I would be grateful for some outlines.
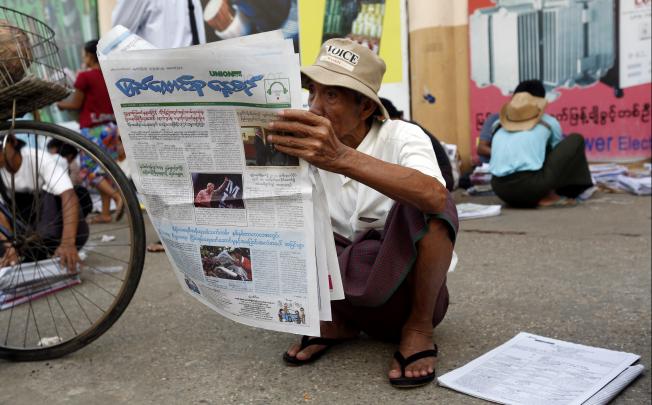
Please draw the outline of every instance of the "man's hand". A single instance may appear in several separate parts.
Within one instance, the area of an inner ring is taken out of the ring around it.
[[[77,265],[81,260],[78,254],[77,249],[75,245],[65,244],[62,243],[56,250],[53,255],[60,257],[60,263],[63,268],[67,268],[68,272],[77,272]]]
[[[294,136],[274,134],[267,137],[268,142],[272,143],[278,151],[304,159],[315,166],[328,171],[337,172],[340,165],[349,150],[337,137],[332,127],[330,120],[307,111],[290,109],[281,111],[279,115],[282,119],[268,123],[268,128],[275,132],[291,132]]]
[[[17,254],[16,249],[8,242],[4,242],[5,252],[3,256],[0,260],[0,267],[14,266],[19,263],[19,258]]]

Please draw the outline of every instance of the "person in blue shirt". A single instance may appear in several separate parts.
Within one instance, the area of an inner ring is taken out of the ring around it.
[[[593,185],[584,149],[584,138],[576,133],[563,138],[560,123],[553,117],[544,113],[547,104],[544,85],[536,79],[521,83],[510,101],[503,106],[500,112],[499,123],[495,129],[491,145],[490,169],[492,176],[492,187],[497,196],[511,206],[527,208],[535,207],[575,205],[577,197]]]

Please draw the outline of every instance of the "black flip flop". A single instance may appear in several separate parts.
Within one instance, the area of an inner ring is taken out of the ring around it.
[[[296,356],[290,356],[286,351],[283,355],[283,360],[290,366],[302,366],[316,361],[332,347],[344,341],[345,339],[324,338],[318,337],[313,337],[313,338],[304,335],[301,340],[300,351],[304,350],[306,347],[314,345],[325,345],[325,348],[313,354],[310,358],[303,360],[298,359]]]
[[[437,351],[438,353],[437,345],[435,345],[433,350],[425,350],[414,354],[406,358],[398,351],[394,352],[394,357],[398,362],[401,368],[401,377],[397,378],[390,378],[389,381],[392,386],[398,388],[410,388],[422,386],[432,382],[435,378],[435,371],[425,376],[411,377],[405,377],[405,368],[412,363],[423,358],[432,357],[437,357]]]

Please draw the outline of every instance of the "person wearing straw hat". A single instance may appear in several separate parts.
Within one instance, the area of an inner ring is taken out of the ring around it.
[[[299,366],[315,361],[334,345],[355,338],[362,331],[372,337],[396,341],[399,345],[389,370],[389,383],[398,388],[424,385],[434,380],[437,349],[433,342],[433,329],[444,317],[448,304],[446,276],[451,260],[458,223],[454,204],[447,190],[428,137],[418,126],[399,120],[390,120],[377,94],[385,71],[385,62],[366,47],[348,39],[334,38],[323,43],[315,64],[302,68],[302,83],[309,93],[309,111],[287,110],[280,112],[278,118],[268,124],[268,140],[281,152],[304,159],[318,168],[325,186],[346,298],[332,303],[333,322],[321,322],[321,338],[303,337],[300,344],[293,344],[282,356],[288,365]]]
[[[510,205],[517,207],[530,207],[569,206],[575,205],[577,197],[594,185],[592,181],[584,149],[584,138],[576,133],[563,138],[560,124],[555,118],[544,113],[547,105],[544,85],[539,80],[530,80],[520,84],[511,100],[502,107],[499,120],[500,124],[492,140],[490,167],[492,175],[492,187],[497,196]]]

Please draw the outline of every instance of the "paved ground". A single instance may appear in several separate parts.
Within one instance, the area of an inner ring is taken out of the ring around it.
[[[220,317],[181,291],[163,254],[148,254],[144,275],[135,298],[120,321],[95,343],[64,359],[38,363],[0,363],[0,404],[249,404],[389,404],[402,403],[479,404],[483,402],[437,386],[400,392],[390,387],[384,375],[394,346],[364,339],[337,348],[314,365],[301,368],[287,368],[279,355],[296,337],[246,327]],[[439,374],[458,367],[513,337],[521,330],[584,344],[641,354],[643,365],[651,368],[651,198],[601,194],[580,208],[529,211],[508,209],[500,217],[464,222],[457,246],[460,261],[457,271],[448,278],[452,301],[447,317],[434,334],[440,350]],[[649,371],[619,397],[615,403],[650,404],[651,398]],[[473,199],[484,203],[492,199]]]

